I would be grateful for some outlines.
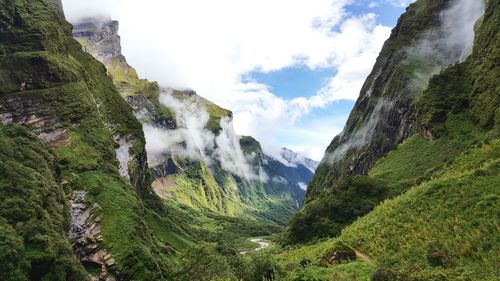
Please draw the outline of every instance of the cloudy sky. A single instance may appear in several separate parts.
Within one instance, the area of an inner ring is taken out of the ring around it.
[[[383,43],[388,37],[399,16],[411,0],[190,0],[62,0],[68,20],[75,21],[84,16],[103,15],[119,21],[123,52],[130,64],[137,69],[141,77],[157,81],[164,86],[193,89],[201,95],[234,112],[234,124],[237,134],[255,136],[268,151],[284,146],[320,161],[326,147],[335,135],[341,131],[365,78],[369,74]]]

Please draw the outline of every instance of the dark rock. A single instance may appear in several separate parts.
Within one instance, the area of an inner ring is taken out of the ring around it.
[[[328,261],[332,264],[338,264],[347,261],[351,261],[356,260],[356,253],[353,251],[349,251],[345,250],[347,251],[336,251],[329,257]]]
[[[299,264],[303,267],[307,266],[311,264],[311,261],[309,259],[303,258],[300,262]]]

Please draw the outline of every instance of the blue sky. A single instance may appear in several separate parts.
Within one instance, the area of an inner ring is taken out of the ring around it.
[[[72,23],[83,17],[94,15],[106,15],[120,22],[120,33],[122,41],[122,50],[129,63],[136,68],[141,77],[158,82],[165,87],[195,90],[200,95],[234,112],[234,130],[241,135],[250,135],[259,140],[266,151],[271,154],[279,151],[279,147],[287,147],[319,161],[325,149],[333,137],[341,131],[358,95],[364,80],[369,73],[381,48],[404,9],[412,0],[214,0],[210,1],[200,0],[166,1],[144,0],[138,6],[135,0],[62,0],[67,17]]]
[[[270,90],[274,93],[285,98],[293,98],[301,96],[312,96],[328,83],[329,79],[336,74],[336,68],[327,68],[311,69],[304,65],[298,65],[291,67],[287,67],[280,70],[264,73],[265,72],[254,71],[249,73],[247,79],[251,79],[269,86]],[[376,14],[376,23],[391,27],[395,26],[399,17],[405,10],[405,8],[388,2],[380,1],[357,1],[347,7],[347,11],[353,15],[361,15],[371,13]],[[378,3],[371,7],[368,3]]]
[[[308,97],[313,96],[328,84],[332,76],[337,73],[337,69],[334,67],[311,69],[305,65],[300,64],[292,67],[287,67],[280,70],[269,72],[264,72],[254,71],[249,73],[247,79],[256,81],[256,82],[267,85],[270,91],[276,95],[285,99],[291,99],[299,97]],[[349,114],[355,103],[352,99],[349,100],[346,99],[333,102],[326,106],[317,108],[302,116],[297,120],[295,128],[311,127],[320,122],[330,124],[331,130],[322,132],[324,142],[333,138],[344,124]],[[358,1],[346,7],[349,14],[356,16],[372,13],[376,15],[376,23],[382,25],[387,26],[391,28],[395,26],[399,17],[405,10],[404,6],[382,1],[378,2],[370,1],[371,5],[367,5],[366,1]],[[272,141],[279,146],[287,146],[299,151],[307,149],[304,143],[308,139],[303,137],[297,131],[281,130],[275,134]],[[326,126],[321,126],[322,130]]]

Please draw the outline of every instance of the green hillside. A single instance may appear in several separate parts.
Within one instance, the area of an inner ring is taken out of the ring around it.
[[[309,167],[300,163],[292,168],[265,154],[259,142],[249,136],[239,137],[224,130],[221,120],[230,120],[232,113],[189,91],[169,91],[180,103],[197,104],[208,114],[207,122],[199,127],[211,140],[225,133],[241,154],[238,169],[247,164],[253,177],[246,178],[213,159],[207,160],[200,150],[193,159],[167,150],[161,152],[159,164],[149,167],[145,133],[149,125],[171,134],[181,127],[180,110],[161,103],[162,90],[157,83],[141,80],[117,48],[117,22],[109,22],[111,44],[100,45],[86,39],[96,27],[87,23],[77,27],[77,42],[57,0],[0,0],[0,281],[105,280],[228,280],[261,281],[278,280],[297,281],[350,280],[355,281],[500,280],[500,0],[486,0],[484,13],[474,24],[474,45],[466,50],[435,48],[423,55],[418,48],[423,37],[441,43],[446,34],[440,26],[452,0],[418,0],[409,7],[385,44],[342,133],[333,140],[314,178],[302,207],[305,191],[299,187],[311,174]],[[188,148],[184,138],[177,147]]]
[[[323,198],[310,201],[299,214],[294,217],[284,238],[285,244],[309,241],[316,241],[307,245],[301,244],[274,249],[282,264],[296,270],[289,276],[295,280],[499,280],[500,250],[499,229],[500,215],[500,144],[498,127],[500,102],[499,92],[500,68],[491,62],[500,60],[500,37],[498,31],[499,1],[487,1],[484,17],[476,25],[476,37],[473,52],[467,61],[450,66],[431,78],[426,89],[416,101],[416,114],[419,131],[375,163],[365,176],[343,177],[328,193],[324,192]],[[355,262],[344,261],[337,266],[334,252],[352,253],[358,257]],[[310,265],[302,267],[298,264],[305,259],[311,261]],[[306,221],[310,227],[302,227]],[[317,239],[328,236],[336,238]]]
[[[232,127],[232,112],[219,106],[190,90],[179,90],[159,87],[158,83],[139,78],[135,69],[129,65],[121,52],[118,22],[97,17],[84,19],[74,24],[73,37],[81,43],[83,50],[91,54],[105,65],[108,73],[122,96],[132,107],[137,118],[146,126],[166,134],[170,137],[180,139],[162,154],[150,158],[150,167],[154,176],[153,189],[163,200],[171,200],[200,212],[211,212],[230,217],[243,217],[283,226],[298,209],[303,200],[305,193],[297,183],[308,183],[313,174],[306,166],[289,167],[264,153],[258,141],[250,137],[240,137],[228,128],[223,129],[222,124]],[[234,166],[241,166],[239,173],[227,169],[216,150],[220,148],[215,138],[222,136],[225,142],[229,138],[229,143],[225,143],[223,148],[234,146],[232,152],[222,151],[224,157],[241,154]],[[191,133],[203,137],[204,141],[213,144],[206,147],[196,147],[195,153],[187,147],[190,142],[189,136],[182,135],[185,129],[197,131]],[[208,116],[206,122],[198,128],[186,128],[196,119],[204,119],[203,112]],[[190,151],[189,156],[183,151]]]

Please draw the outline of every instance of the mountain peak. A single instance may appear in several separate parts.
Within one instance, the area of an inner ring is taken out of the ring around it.
[[[295,165],[302,165],[304,166],[312,172],[314,173],[317,168],[319,164],[320,163],[316,161],[299,154],[285,147],[282,147],[280,151],[280,156],[288,163],[284,163],[284,164]]]

